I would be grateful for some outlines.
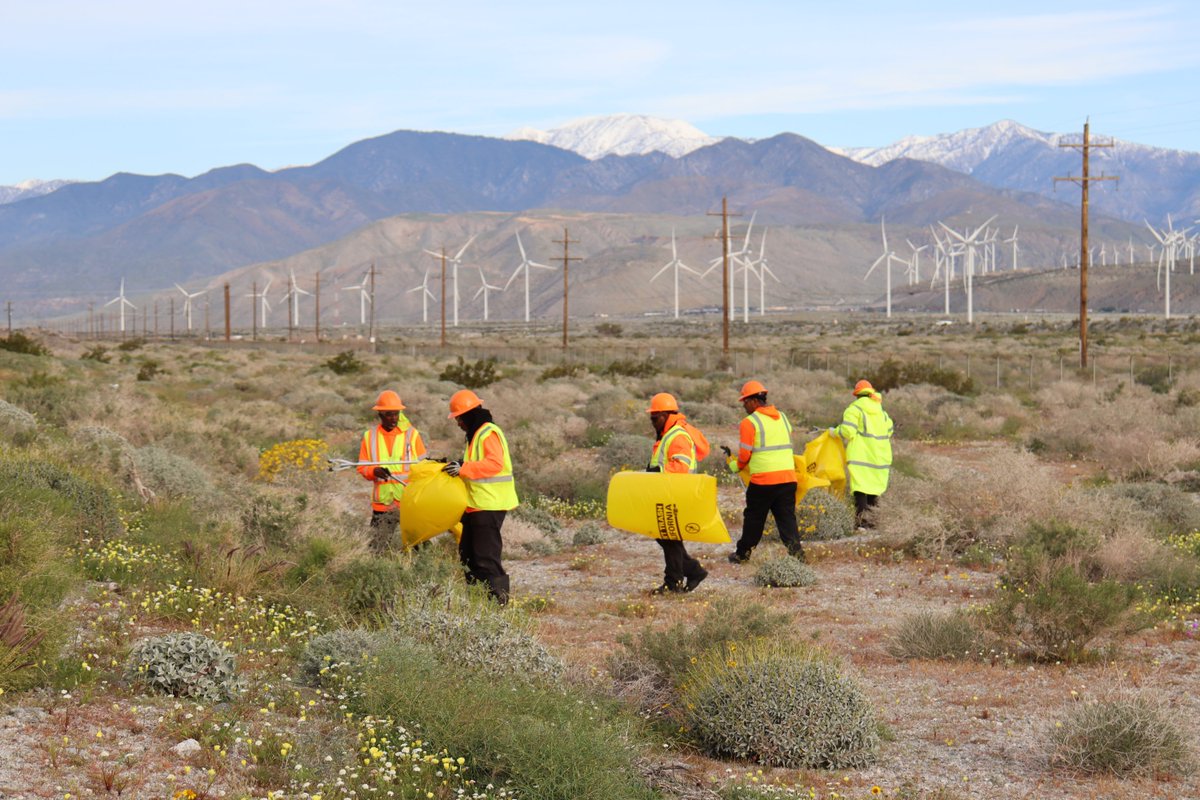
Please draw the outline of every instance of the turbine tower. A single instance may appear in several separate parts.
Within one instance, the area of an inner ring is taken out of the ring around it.
[[[367,320],[367,314],[366,309],[367,303],[371,301],[368,285],[370,280],[370,269],[363,274],[361,283],[345,287],[341,287],[343,291],[358,291],[360,298],[360,325],[365,325]]]
[[[699,277],[699,272],[684,264],[678,257],[676,243],[675,230],[673,227],[671,240],[672,258],[667,264],[660,268],[650,280],[652,282],[669,269],[673,269],[674,293],[674,318],[678,319],[679,315],[679,273],[681,269]]]
[[[182,293],[185,298],[183,308],[182,309],[186,319],[187,329],[190,333],[193,327],[192,320],[192,300],[204,294],[204,290],[193,293],[189,293],[182,287],[175,282],[175,287]]]
[[[528,257],[524,248],[518,231],[516,237],[521,256],[521,262],[516,268],[504,286],[506,291],[518,275],[524,272],[524,285],[525,322],[530,322],[529,277],[529,267],[553,270],[550,266],[531,261]]]
[[[125,296],[124,291],[124,278],[122,278],[120,284],[120,288],[118,296],[107,302],[105,307],[118,302],[119,316],[119,329],[122,335],[122,337],[126,330],[125,319],[125,306],[136,310],[136,306],[129,301]]]
[[[489,304],[488,299],[490,290],[504,291],[501,287],[488,284],[488,283],[481,267],[477,267],[481,281],[480,289],[474,294],[473,299],[479,297],[482,293],[484,310],[483,321],[487,322],[489,317]]]
[[[428,289],[428,282],[429,272],[427,268],[424,274],[422,283],[408,290],[409,293],[418,292],[422,292],[422,323],[428,323],[427,307],[429,299],[436,299],[432,292]]]
[[[298,300],[299,302],[299,295],[312,295],[298,286],[293,270],[289,267],[289,285],[285,300],[290,302],[290,318],[294,326],[299,327],[300,322]]]
[[[468,240],[453,257],[446,258],[447,262],[453,264],[452,277],[453,305],[453,324],[456,328],[459,322],[458,318],[459,304],[458,269],[461,264],[461,259],[465,251],[475,239],[477,235],[472,235]],[[423,252],[438,258],[442,258],[443,254],[424,249]]]
[[[864,282],[879,264],[886,261],[885,267],[886,279],[886,317],[890,319],[892,315],[891,303],[892,295],[891,265],[894,260],[903,263],[907,263],[888,249],[885,224],[883,217],[881,215],[881,228],[883,248],[883,253],[871,266],[864,277]]]
[[[964,282],[966,290],[967,302],[968,324],[973,324],[973,281],[976,247],[981,246],[987,247],[987,240],[979,241],[978,237],[996,217],[994,215],[969,235],[961,235],[944,224],[939,222],[946,231],[960,242],[964,249],[966,257],[964,269]]]

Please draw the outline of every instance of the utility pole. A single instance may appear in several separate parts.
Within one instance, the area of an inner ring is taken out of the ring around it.
[[[579,244],[579,240],[570,240],[568,229],[564,226],[564,240],[552,240],[553,243],[562,243],[564,247],[563,262],[563,322],[562,345],[564,352],[568,347],[568,303],[569,299],[568,286],[569,264],[571,260],[583,260],[582,257],[570,257],[569,252],[569,243]]]
[[[257,341],[257,323],[258,305],[257,284],[256,280],[252,282],[252,341]]]
[[[94,302],[88,302],[88,339],[94,338],[95,325],[94,312]]]
[[[205,341],[210,341],[211,339],[210,317],[211,301],[211,292],[206,290],[205,295]]]
[[[446,259],[445,247],[444,244],[441,248],[440,258],[441,260],[441,288],[440,295],[441,317],[441,323],[440,346],[445,349],[446,343]]]
[[[6,302],[7,315],[7,319],[8,337],[11,338],[12,334],[12,304],[11,300]]]
[[[153,325],[154,334],[154,338],[157,340],[159,337],[159,320],[157,304],[157,300],[155,300],[153,304],[154,326]]]
[[[287,341],[292,343],[293,337],[294,326],[293,311],[294,300],[292,294],[295,290],[295,283],[293,279],[289,285],[289,291],[285,298],[288,305],[288,330]]]
[[[375,317],[375,268],[374,263],[372,261],[369,272],[370,288],[369,297],[370,305],[369,328],[369,339],[370,349],[372,353],[376,352]]]
[[[1089,185],[1091,181],[1119,180],[1117,176],[1089,176],[1089,159],[1090,149],[1095,147],[1110,148],[1114,146],[1111,141],[1104,143],[1091,143],[1089,132],[1090,119],[1084,123],[1082,143],[1059,143],[1060,147],[1080,148],[1082,155],[1082,175],[1076,176],[1054,177],[1055,186],[1060,181],[1069,181],[1077,183],[1081,186],[1081,233],[1080,256],[1080,308],[1079,325],[1080,347],[1080,368],[1086,368],[1088,363],[1087,338],[1087,273],[1089,265],[1088,225],[1089,213]]]
[[[318,269],[315,276],[315,329],[314,333],[315,337],[315,341],[319,344],[320,340],[320,274]]]
[[[727,357],[729,350],[729,327],[731,311],[730,304],[729,238],[729,226],[728,219],[730,215],[727,205],[727,198],[723,195],[721,212],[722,222],[721,238],[722,242],[722,273],[723,277],[722,304],[722,330],[723,352]],[[708,212],[709,216],[716,216],[716,212]],[[734,214],[731,216],[740,216],[740,214]]]
[[[231,340],[231,310],[230,287],[230,283],[224,283],[223,287],[224,307],[224,339],[228,344]]]
[[[143,313],[143,332],[142,337],[143,339],[147,338],[148,328],[148,308],[147,304],[143,303],[142,307]]]

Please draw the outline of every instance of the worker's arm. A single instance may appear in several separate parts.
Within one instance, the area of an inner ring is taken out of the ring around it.
[[[731,472],[739,472],[745,469],[749,462],[753,452],[756,430],[754,423],[747,417],[742,420],[739,427],[739,449],[735,460],[731,457],[728,463],[729,468]]]
[[[842,421],[835,430],[837,434],[842,440],[844,444],[847,444],[857,436],[860,431],[860,426],[864,421],[864,414],[855,404],[851,404],[844,412]]]
[[[695,449],[691,442],[683,434],[674,437],[670,444],[667,454],[664,471],[668,473],[690,473],[695,463]]]
[[[421,459],[425,457],[427,450],[424,442],[419,431],[414,431],[412,450],[413,459]]]
[[[499,436],[494,431],[486,435],[483,441],[483,458],[478,461],[467,461],[462,464],[458,473],[460,477],[470,480],[476,480],[497,475],[503,470],[503,448]]]
[[[360,466],[355,469],[363,478],[369,481],[374,481],[374,476],[375,466]],[[371,460],[366,438],[365,435],[360,445],[358,461],[362,462]]]

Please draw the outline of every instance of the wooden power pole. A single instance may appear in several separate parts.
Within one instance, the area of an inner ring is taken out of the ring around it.
[[[722,222],[721,238],[722,242],[722,262],[723,266],[722,325],[723,354],[728,355],[729,349],[729,335],[731,311],[730,304],[729,237],[729,225],[728,218],[732,215],[728,212],[727,198],[723,195],[721,212]],[[716,212],[709,212],[709,216],[716,216]],[[731,216],[740,216],[738,213]]]
[[[1079,326],[1080,348],[1080,368],[1086,368],[1088,364],[1087,315],[1087,276],[1090,258],[1088,250],[1089,186],[1091,181],[1119,180],[1117,176],[1089,176],[1089,157],[1091,148],[1113,148],[1113,142],[1099,143],[1090,143],[1089,128],[1089,120],[1084,123],[1082,143],[1059,143],[1060,147],[1080,148],[1082,155],[1082,174],[1078,176],[1063,176],[1054,178],[1055,185],[1060,181],[1069,181],[1077,183],[1081,186],[1081,233],[1080,256],[1080,303]]]
[[[319,345],[320,339],[320,274],[318,269],[315,276],[315,312],[314,316],[315,322],[314,324],[315,328],[314,332],[315,340]]]
[[[228,282],[223,285],[224,305],[224,339],[228,344],[231,340],[231,308],[230,285]]]
[[[570,240],[568,228],[564,227],[564,240],[552,240],[553,243],[560,243],[564,245],[563,264],[563,321],[562,346],[565,352],[568,346],[569,292],[568,288],[569,262],[575,260],[583,260],[582,257],[570,257],[569,252],[569,244],[574,243],[578,244],[580,240]]]

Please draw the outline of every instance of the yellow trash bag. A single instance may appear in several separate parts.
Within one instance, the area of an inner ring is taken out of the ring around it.
[[[610,481],[607,498],[607,522],[613,528],[654,538],[713,543],[730,542],[730,536],[717,506],[717,483],[714,475],[658,473],[625,471],[615,474]]]
[[[799,501],[807,491],[813,488],[826,488],[833,496],[841,497],[845,495],[846,477],[846,461],[844,445],[839,437],[824,430],[820,435],[805,445],[804,455],[795,457],[799,484],[797,494]]]
[[[457,529],[456,536],[461,536],[461,528],[458,524],[467,506],[467,491],[462,479],[442,472],[443,463],[426,460],[413,465],[410,470],[408,484],[400,500],[400,519],[399,524],[403,546],[407,548],[425,541],[441,533]]]

